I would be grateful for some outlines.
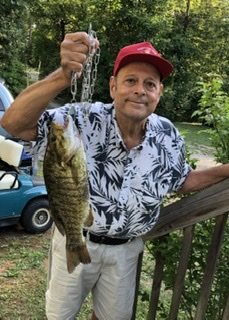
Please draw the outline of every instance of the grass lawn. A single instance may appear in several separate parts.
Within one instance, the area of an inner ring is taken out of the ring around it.
[[[187,147],[189,148],[192,153],[202,153],[206,155],[212,156],[214,152],[214,149],[211,144],[210,136],[208,132],[208,127],[202,125],[198,123],[194,123],[178,122],[180,123],[175,123],[175,125],[184,137]]]

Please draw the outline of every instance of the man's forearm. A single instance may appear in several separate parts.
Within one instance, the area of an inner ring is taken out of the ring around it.
[[[197,191],[210,186],[223,180],[227,178],[229,178],[229,164],[226,164],[222,165],[216,165],[216,166],[205,169],[199,170],[194,170],[190,172],[187,178],[179,192],[190,192]]]
[[[1,120],[1,126],[14,136],[21,138],[25,140],[32,140],[36,138],[36,129],[37,121],[42,113],[45,109],[50,101],[51,100],[56,97],[59,93],[70,85],[70,80],[66,78],[66,77],[61,68],[60,68],[54,72],[44,79],[30,86],[23,91],[21,93],[15,100],[11,107],[7,111]]]

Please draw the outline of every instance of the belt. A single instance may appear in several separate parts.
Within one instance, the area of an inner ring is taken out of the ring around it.
[[[89,240],[95,243],[110,245],[118,245],[126,243],[131,241],[135,238],[115,238],[103,235],[98,235],[90,232],[86,230],[83,230],[83,235]]]

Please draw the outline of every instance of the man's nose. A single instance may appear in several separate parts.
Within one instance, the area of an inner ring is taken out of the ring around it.
[[[144,87],[144,82],[140,82],[140,81],[136,83],[135,88],[135,93],[137,94],[142,94],[140,95],[145,94],[146,94],[145,85]]]

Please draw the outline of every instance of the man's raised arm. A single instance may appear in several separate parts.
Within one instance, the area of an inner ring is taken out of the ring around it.
[[[58,95],[61,91],[70,86],[72,72],[76,72],[79,74],[82,72],[83,66],[86,60],[89,49],[89,38],[86,32],[76,32],[78,33],[67,34],[61,45],[61,50],[60,54],[61,58],[61,67],[42,80],[28,87],[20,93],[0,121],[1,126],[12,135],[25,140],[35,140],[37,133],[37,122],[40,116],[47,106],[50,101]]]

